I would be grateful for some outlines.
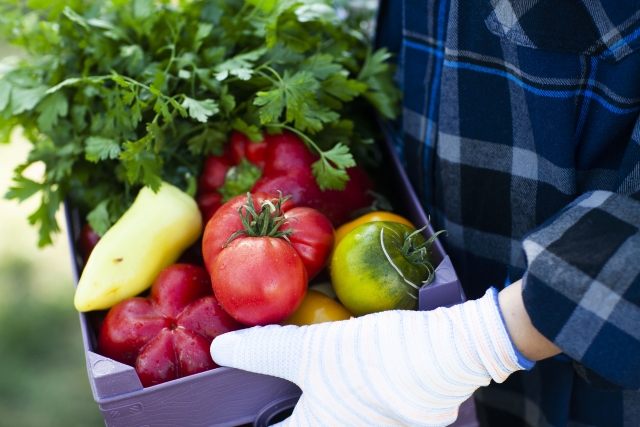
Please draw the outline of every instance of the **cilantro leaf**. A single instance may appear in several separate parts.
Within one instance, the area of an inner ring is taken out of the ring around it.
[[[287,122],[296,121],[296,125],[301,131],[305,131],[309,127],[313,128],[313,120],[323,116],[323,112],[318,112],[315,118],[306,119],[300,110],[310,111],[317,105],[315,92],[320,88],[320,84],[311,72],[303,70],[291,75],[287,69],[282,77],[279,84],[272,90],[265,92],[261,91],[256,94],[253,104],[262,107],[259,112],[260,118],[262,124],[268,124],[279,120],[285,107],[287,110]]]
[[[263,140],[263,135],[260,129],[255,125],[250,125],[240,118],[236,118],[232,125],[233,129],[237,130],[245,134],[251,141],[255,142],[259,142]]]
[[[144,138],[135,142],[124,142],[123,149],[119,156],[126,168],[126,174],[130,184],[137,184],[142,183],[149,186],[155,193],[159,190],[161,183],[161,179],[159,175],[159,171],[162,165],[162,160],[158,155],[147,149],[147,140]]]
[[[249,80],[254,72],[253,65],[265,52],[267,48],[262,48],[243,54],[237,55],[217,65],[214,69],[216,72],[216,79],[220,81],[224,80],[229,76],[235,76],[242,80]]]

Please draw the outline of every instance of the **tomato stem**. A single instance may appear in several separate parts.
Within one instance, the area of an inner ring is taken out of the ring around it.
[[[415,246],[414,236],[423,231],[428,227],[428,222],[427,225],[411,233],[405,232],[404,239],[404,243],[402,249],[402,253],[407,261],[414,265],[424,267],[429,273],[428,278],[422,283],[426,285],[433,281],[435,269],[431,263],[431,258],[429,250],[431,245],[438,235],[446,232],[446,230],[441,230],[433,234],[430,238],[420,245]]]
[[[247,196],[247,204],[240,207],[238,210],[244,229],[234,232],[222,247],[225,248],[239,235],[245,235],[251,237],[265,237],[282,238],[286,240],[290,243],[288,236],[293,235],[293,231],[290,227],[288,230],[280,230],[280,228],[287,219],[283,214],[282,207],[285,201],[292,197],[290,195],[283,197],[280,191],[278,199],[268,200],[264,200],[261,204],[259,212],[255,210],[253,200],[251,195],[248,191]]]

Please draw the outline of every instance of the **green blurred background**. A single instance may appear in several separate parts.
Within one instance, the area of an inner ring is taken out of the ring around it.
[[[73,306],[73,282],[66,229],[56,236],[53,247],[38,249],[36,228],[29,226],[26,218],[38,207],[35,197],[20,204],[0,198],[0,427],[105,426],[98,407],[93,400],[87,374],[78,316]],[[11,183],[14,168],[26,158],[31,145],[21,137],[20,132],[14,132],[8,145],[0,141],[0,197],[5,194]],[[20,51],[0,41],[0,58],[12,55],[20,55]],[[44,170],[31,166],[25,174],[35,180]],[[59,224],[64,225],[63,211],[58,214]]]

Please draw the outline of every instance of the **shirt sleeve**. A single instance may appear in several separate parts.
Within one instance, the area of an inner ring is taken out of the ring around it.
[[[605,191],[594,191],[583,195],[548,221],[525,237],[523,241],[528,267],[523,279],[523,297],[526,309],[534,326],[568,356],[605,379],[625,388],[640,390],[640,192],[627,196]]]

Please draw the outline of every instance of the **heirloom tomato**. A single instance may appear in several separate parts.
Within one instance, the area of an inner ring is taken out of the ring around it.
[[[410,221],[403,217],[394,213],[385,211],[374,211],[363,215],[351,221],[344,224],[336,229],[334,246],[336,246],[342,239],[345,235],[358,226],[365,223],[377,221],[387,221],[401,223],[415,229],[415,226]]]
[[[256,193],[233,197],[219,209],[207,224],[203,238],[203,253],[205,265],[210,273],[214,292],[223,308],[238,321],[247,325],[262,325],[281,322],[291,315],[298,307],[306,292],[308,280],[320,271],[325,265],[333,245],[333,229],[329,220],[316,210],[305,207],[297,207],[285,197],[267,193]]]
[[[102,324],[98,338],[97,352],[105,356],[134,367],[142,383],[146,387],[208,370],[217,367],[209,353],[210,344],[218,335],[243,328],[221,308],[212,292],[210,279],[204,268],[186,264],[174,264],[164,269],[156,279],[147,298],[135,297],[124,300],[111,308]]]
[[[362,224],[350,231],[338,244],[332,256],[330,272],[333,285],[338,298],[347,309],[356,315],[362,315],[386,310],[401,309],[416,309],[418,300],[418,291],[421,286],[431,280],[434,270],[428,250],[437,233],[427,240],[421,235],[419,230],[397,222],[377,221]]]

